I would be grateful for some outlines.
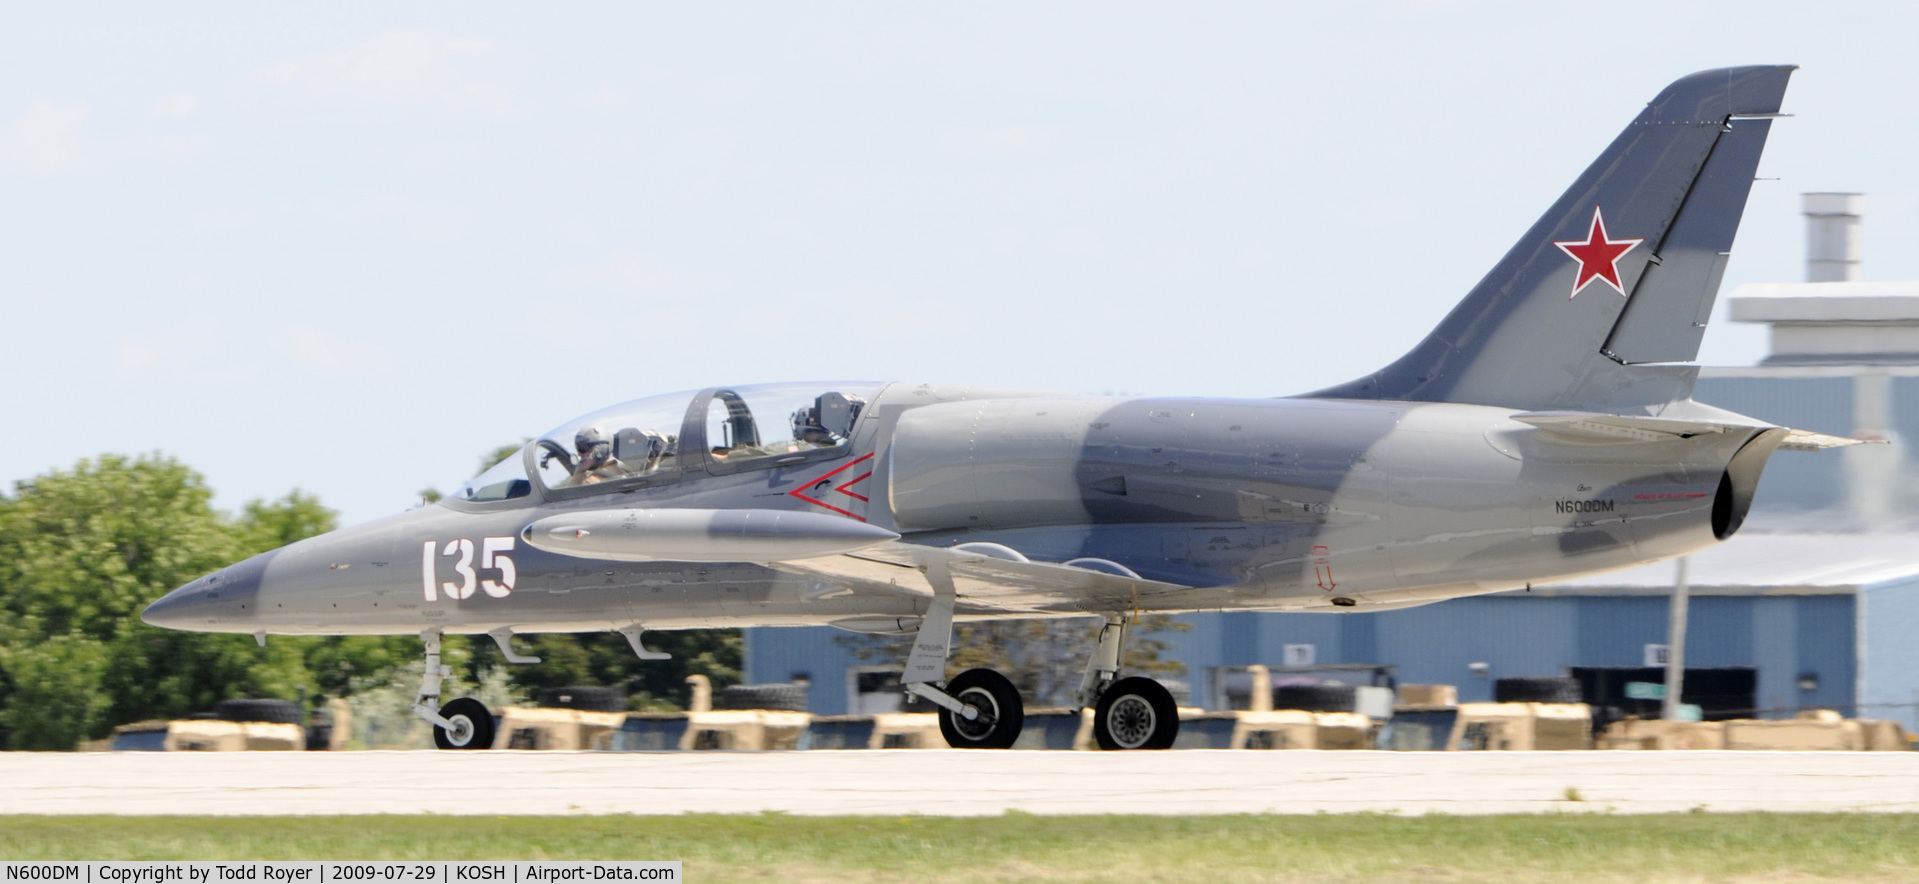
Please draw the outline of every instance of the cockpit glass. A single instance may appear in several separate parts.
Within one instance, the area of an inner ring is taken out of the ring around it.
[[[862,410],[884,386],[873,382],[818,382],[727,387],[714,392],[705,419],[705,451],[694,441],[683,451],[681,433],[691,407],[700,391],[667,394],[632,401],[581,417],[539,437],[533,444],[538,480],[545,489],[562,490],[607,484],[640,483],[649,477],[665,481],[686,469],[732,472],[736,464],[774,465],[793,455],[843,449]],[[696,437],[701,429],[697,421],[691,431]]]
[[[542,482],[549,489],[563,489],[663,475],[678,470],[679,433],[694,391],[639,399],[590,414],[543,435],[537,442],[536,460]]]
[[[706,440],[714,463],[728,464],[845,446],[861,411],[881,386],[869,383],[818,383],[759,385],[719,389],[708,406]]]
[[[523,449],[518,449],[505,459],[469,481],[453,495],[456,499],[473,502],[491,502],[528,496],[531,492],[531,486],[523,462]]]

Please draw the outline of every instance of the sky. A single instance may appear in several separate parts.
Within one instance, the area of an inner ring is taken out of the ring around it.
[[[1421,339],[1660,88],[1691,71],[1736,64],[1799,64],[1753,191],[1723,287],[1803,278],[1802,191],[1863,191],[1864,277],[1919,279],[1919,78],[1908,61],[1919,9],[1911,4],[1348,2],[1344,3],[592,4],[32,4],[11,9],[0,37],[0,481],[4,486],[105,453],[166,453],[203,472],[223,509],[302,488],[355,524],[417,505],[421,488],[454,489],[486,453],[623,399],[721,384],[835,378],[971,383],[1092,394],[1271,396],[1313,390],[1378,369]],[[1764,329],[1724,321],[1723,297],[1700,361],[1747,366],[1766,355]]]

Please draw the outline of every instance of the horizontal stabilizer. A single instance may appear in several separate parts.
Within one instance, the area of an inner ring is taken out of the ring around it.
[[[1888,440],[1864,440],[1818,433],[1802,430],[1792,429],[1780,447],[1781,450],[1804,451],[1814,451],[1870,443],[1887,444]]]
[[[1750,432],[1767,429],[1767,425],[1717,421],[1684,420],[1634,415],[1624,415],[1569,411],[1537,411],[1514,414],[1511,419],[1572,440],[1589,443],[1606,442],[1657,442],[1730,432]],[[1783,450],[1813,451],[1859,444],[1868,441],[1792,429],[1779,448]]]

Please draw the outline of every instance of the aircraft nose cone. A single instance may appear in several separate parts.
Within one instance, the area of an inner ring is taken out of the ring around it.
[[[235,624],[256,617],[259,588],[269,562],[276,555],[277,551],[258,555],[177,588],[149,605],[141,614],[141,619],[149,625],[162,628],[202,631],[225,624]]]

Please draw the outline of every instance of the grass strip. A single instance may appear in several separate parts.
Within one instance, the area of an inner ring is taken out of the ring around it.
[[[526,817],[353,816],[322,817],[0,817],[0,859],[269,859],[274,860],[367,859],[680,859],[689,881],[1208,881],[1613,881],[1919,880],[1919,816],[1886,814],[1758,814],[1471,816],[1042,816],[1014,813],[996,817],[802,817],[777,814],[745,815]]]

